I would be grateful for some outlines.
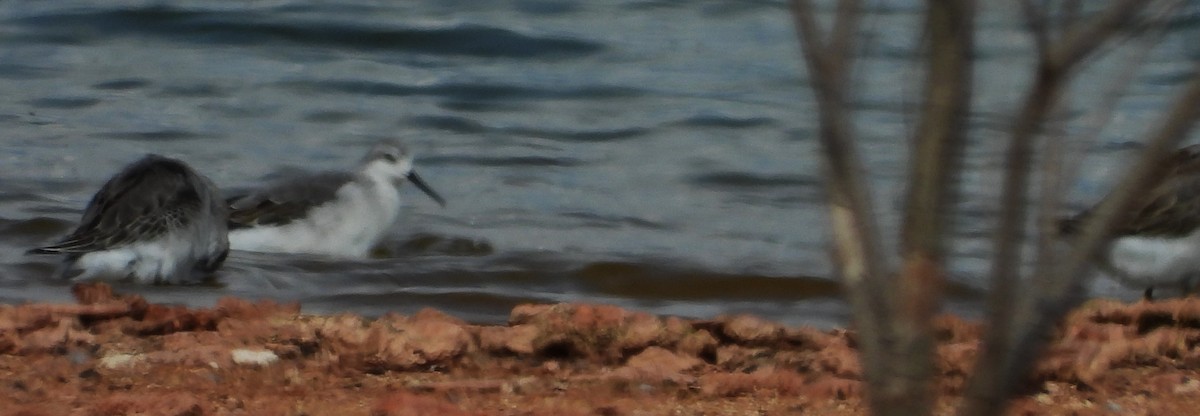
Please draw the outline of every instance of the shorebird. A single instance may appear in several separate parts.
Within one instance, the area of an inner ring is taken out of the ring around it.
[[[224,262],[229,250],[225,210],[216,188],[209,179],[197,173],[181,160],[150,154],[128,166],[105,183],[88,204],[77,229],[56,243],[30,250],[34,254],[66,254],[65,260],[55,273],[60,278],[75,280],[130,280],[140,283],[173,283],[196,282],[206,279]]]
[[[1111,240],[1094,261],[1099,267],[1124,285],[1137,288],[1145,288],[1144,298],[1151,301],[1154,288],[1177,287],[1184,293],[1191,293],[1200,281],[1200,145],[1193,145],[1178,150],[1163,161],[1161,173],[1141,200],[1130,210],[1124,213],[1109,236]],[[1062,235],[1075,235],[1090,214],[1091,208],[1059,223]],[[1097,205],[1105,204],[1107,198]]]
[[[259,190],[228,198],[230,238],[231,247],[235,250],[284,253],[303,253],[342,257],[364,257],[386,234],[399,218],[401,203],[399,187],[407,180],[444,207],[445,201],[417,175],[413,168],[412,157],[402,145],[393,141],[386,141],[376,145],[367,152],[354,172],[327,172],[288,178]]]

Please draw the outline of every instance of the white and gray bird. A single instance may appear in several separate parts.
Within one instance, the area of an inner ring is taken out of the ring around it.
[[[1183,293],[1193,293],[1200,282],[1200,145],[1192,145],[1178,150],[1161,162],[1153,183],[1145,192],[1143,197],[1128,211],[1122,212],[1110,236],[1110,241],[1094,261],[1103,270],[1126,286],[1145,289],[1144,299],[1151,300],[1155,288],[1179,289]],[[1076,235],[1093,211],[1087,210],[1060,222],[1060,234]],[[1110,202],[1106,197],[1096,207]]]
[[[65,258],[55,275],[61,278],[76,280],[130,280],[140,283],[179,283],[198,282],[209,278],[223,263],[229,251],[225,208],[213,183],[180,160],[150,154],[128,166],[105,183],[88,204],[77,229],[56,243],[30,250],[33,254],[64,254]]]
[[[404,146],[394,141],[385,141],[374,146],[363,158],[354,172],[337,171],[288,177],[265,188],[227,198],[231,247],[235,250],[281,253],[301,253],[343,257],[366,257],[370,250],[382,240],[399,218],[401,210],[400,184],[410,182],[441,205],[446,202],[418,176],[413,167],[413,159]]]

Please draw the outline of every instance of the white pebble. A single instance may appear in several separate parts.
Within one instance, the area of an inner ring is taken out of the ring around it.
[[[104,368],[113,369],[132,365],[145,358],[140,355],[116,353],[116,354],[106,355],[99,360],[99,365]]]
[[[264,366],[276,362],[279,358],[274,352],[267,350],[234,349],[231,352],[233,362],[237,364],[246,365],[253,365]]]

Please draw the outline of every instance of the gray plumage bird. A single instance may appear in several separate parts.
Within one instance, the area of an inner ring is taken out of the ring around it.
[[[1111,234],[1110,241],[1094,261],[1099,267],[1124,285],[1145,290],[1144,297],[1151,300],[1154,288],[1177,288],[1186,293],[1194,291],[1200,280],[1200,145],[1193,145],[1178,150],[1160,163],[1158,172],[1151,186],[1130,210],[1121,213]],[[1059,233],[1065,236],[1077,234],[1095,208],[1059,222]],[[1107,198],[1098,203],[1096,207],[1109,203]]]
[[[226,220],[227,214],[217,189],[209,179],[197,173],[181,160],[150,154],[126,167],[104,184],[87,205],[79,225],[74,231],[56,243],[30,250],[33,254],[63,254],[65,258],[55,275],[74,280],[130,280],[141,283],[176,283],[201,281],[207,278],[222,265],[229,251]]]
[[[393,141],[384,141],[371,148],[353,172],[327,172],[289,177],[261,189],[228,197],[230,238],[231,246],[234,250],[265,252],[317,254],[340,257],[365,257],[371,248],[378,244],[399,218],[401,203],[399,188],[404,182],[410,182],[441,205],[446,203],[413,169],[412,157],[402,145]]]

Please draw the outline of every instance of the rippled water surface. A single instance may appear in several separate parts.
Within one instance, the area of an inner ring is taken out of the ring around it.
[[[380,137],[399,137],[411,145],[422,176],[450,202],[444,210],[414,190],[405,188],[406,214],[373,258],[364,262],[235,252],[222,270],[218,286],[121,287],[159,301],[206,305],[225,295],[300,301],[308,312],[352,311],[369,314],[437,307],[474,321],[501,321],[516,302],[599,301],[661,313],[698,316],[749,311],[790,322],[824,325],[843,323],[846,315],[826,259],[822,186],[816,157],[814,109],[784,1],[492,1],[346,2],[284,1],[206,2],[61,1],[0,3],[0,302],[68,299],[67,283],[48,279],[55,259],[23,255],[24,250],[69,232],[94,191],[119,168],[150,151],[182,158],[225,188],[252,186],[291,171],[349,168]],[[988,10],[980,21],[979,94],[971,152],[956,252],[952,309],[969,313],[976,308],[971,288],[984,287],[987,231],[993,212],[1001,126],[1027,77],[1029,41],[1009,10]],[[871,178],[884,216],[894,221],[901,191],[911,97],[918,85],[912,47],[920,2],[901,1],[871,11],[867,26],[874,32],[855,78],[868,92],[857,100]],[[1153,51],[1105,135],[1088,147],[1084,179],[1072,189],[1073,201],[1083,203],[1102,196],[1133,141],[1200,54],[1188,36],[1173,36]],[[1123,57],[1116,53],[1098,63],[1102,68]],[[1100,89],[1083,81],[1084,98]]]

